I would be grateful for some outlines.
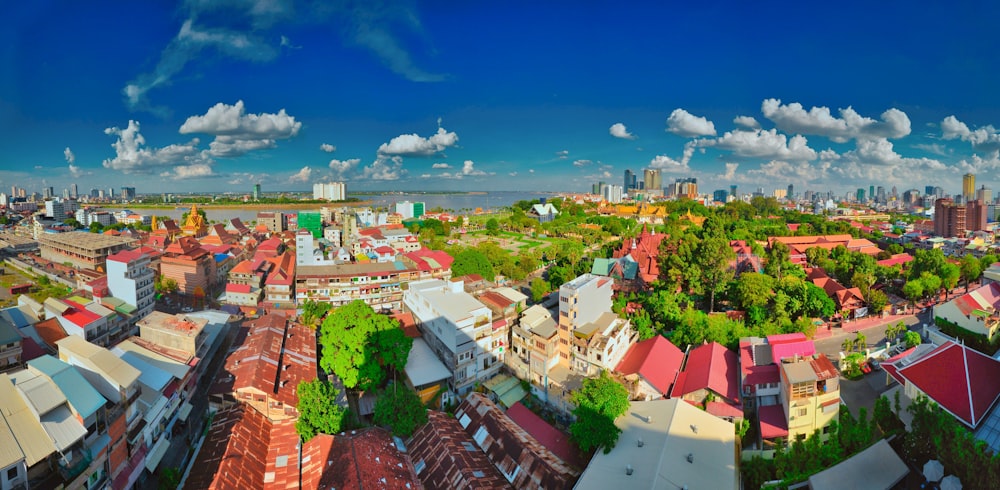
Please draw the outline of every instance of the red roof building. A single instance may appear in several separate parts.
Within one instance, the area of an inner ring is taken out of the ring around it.
[[[847,288],[826,274],[826,272],[818,268],[805,268],[808,280],[825,291],[830,298],[834,300],[838,311],[848,310],[848,318],[853,317],[856,310],[866,305],[863,295],[858,287]]]
[[[650,284],[658,279],[659,275],[658,259],[660,243],[669,236],[661,233],[650,233],[645,223],[639,237],[625,240],[620,248],[613,253],[613,258],[618,259],[629,255],[638,265],[637,278],[643,286]]]
[[[907,395],[914,399],[917,394],[923,394],[946,410],[967,426],[974,429],[985,419],[1000,396],[1000,361],[994,359],[966,346],[949,341],[929,351],[923,347],[893,358],[883,363],[887,372],[903,385]]]
[[[165,249],[160,265],[160,272],[162,277],[172,279],[177,282],[179,292],[188,295],[206,295],[214,283],[216,275],[216,265],[213,256],[201,247],[197,240],[189,236],[179,238]]]
[[[739,392],[739,375],[737,355],[716,342],[697,347],[688,353],[684,369],[678,376],[671,392],[671,398],[681,398],[695,404],[704,404],[710,393],[716,397],[718,402],[705,407],[711,414],[724,418],[739,418],[743,417],[741,398]]]
[[[515,402],[506,412],[507,416],[548,449],[570,466],[581,470],[586,467],[588,461],[570,441],[567,434],[557,429],[519,402]]]
[[[684,359],[684,353],[664,337],[658,335],[649,339],[633,344],[615,369],[616,372],[626,377],[630,381],[634,380],[634,386],[630,386],[633,398],[640,400],[650,400],[669,397],[674,382],[679,372]]]
[[[389,432],[378,427],[374,427],[332,437],[332,445],[322,471],[319,487],[325,489],[334,488],[340,490],[357,490],[377,488],[408,489],[420,489],[420,483],[410,458],[396,447]]]
[[[510,485],[468,435],[456,419],[447,414],[436,411],[428,411],[428,422],[419,428],[414,434],[408,445],[409,454],[422,484],[427,490],[474,489],[513,489]]]
[[[877,261],[877,264],[881,266],[891,267],[892,266],[901,265],[901,266],[914,260],[914,257],[907,253],[901,253],[899,254],[894,254],[888,259]]]

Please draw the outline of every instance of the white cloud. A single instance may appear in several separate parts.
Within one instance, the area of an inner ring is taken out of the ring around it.
[[[324,143],[320,145],[320,150],[329,153],[331,153],[336,151],[336,146],[330,144]]]
[[[695,145],[689,142],[684,148],[682,156],[680,160],[676,160],[666,155],[657,155],[650,161],[649,166],[667,172],[690,172],[689,162],[695,150]]]
[[[509,172],[508,175],[512,177],[516,177],[518,174],[518,172],[514,171],[513,172]]]
[[[463,162],[462,174],[468,176],[478,176],[495,175],[492,173],[488,173],[484,171],[478,170],[474,168],[474,162],[471,160],[467,160]]]
[[[311,180],[312,170],[309,166],[305,166],[296,173],[292,175],[288,178],[289,183],[306,183]]]
[[[531,173],[535,173],[535,170],[533,169],[529,169],[528,172]]]
[[[102,163],[103,167],[128,173],[150,173],[165,167],[202,165],[206,167],[213,162],[206,154],[198,149],[199,140],[196,138],[185,144],[175,144],[160,148],[151,148],[145,147],[145,140],[140,132],[140,124],[136,121],[130,120],[128,126],[124,129],[113,127],[105,129],[105,134],[117,136],[117,141],[111,146],[115,149],[116,157],[109,159],[105,159]],[[203,167],[198,167],[179,172],[195,173],[200,172],[204,175]]]
[[[586,159],[582,159],[580,160],[575,160],[572,164],[577,167],[582,167],[590,165],[593,163],[591,160]]]
[[[129,108],[133,110],[146,110],[163,113],[166,109],[154,107],[148,103],[147,94],[152,89],[170,84],[174,76],[181,72],[189,61],[196,58],[202,50],[210,48],[225,56],[252,61],[269,61],[276,57],[277,51],[267,40],[252,33],[246,33],[226,28],[213,28],[194,26],[193,17],[183,23],[178,33],[161,53],[159,61],[152,72],[141,74],[127,84],[122,91]]]
[[[446,163],[434,163],[432,166],[433,169],[445,169],[452,168],[450,164]]]
[[[761,111],[765,117],[774,122],[777,128],[785,132],[824,136],[836,142],[845,142],[851,139],[868,138],[899,138],[911,134],[911,124],[907,114],[893,107],[882,113],[879,121],[860,115],[851,107],[839,110],[840,118],[833,116],[829,107],[813,107],[808,111],[799,103],[782,104],[780,99],[771,99],[763,100]]]
[[[335,173],[341,176],[358,166],[361,161],[359,158],[343,160],[333,159],[329,162],[329,168]]]
[[[736,172],[741,164],[737,163],[725,163],[726,170],[724,174],[720,174],[719,177],[720,179],[729,180],[734,180],[736,177]]]
[[[798,135],[788,138],[774,129],[749,131],[741,130],[727,132],[720,138],[696,140],[697,147],[713,147],[731,151],[738,156],[750,158],[793,160],[798,161],[815,159],[817,155],[816,151],[809,147],[805,137]]]
[[[761,127],[760,123],[752,116],[738,116],[733,119],[734,124],[746,129],[760,129]]]
[[[363,179],[389,181],[397,180],[408,173],[405,169],[402,169],[402,158],[398,156],[390,157],[379,156],[371,165],[362,169],[361,178]]]
[[[826,177],[826,169],[825,165],[816,166],[804,161],[796,162],[790,162],[782,160],[773,160],[763,164],[759,168],[748,171],[748,175],[752,177],[763,178],[768,181],[773,182],[791,182],[797,184],[804,184],[810,182],[821,180]]]
[[[913,145],[913,148],[920,149],[939,156],[947,156],[950,152],[944,147],[946,146],[936,143],[931,144],[917,144]]]
[[[624,124],[619,122],[612,125],[609,129],[609,133],[613,136],[617,138],[632,140],[638,138],[633,134],[629,132]]]
[[[717,134],[713,123],[704,117],[695,116],[683,109],[678,108],[671,113],[667,120],[667,131],[685,137],[714,136]]]
[[[170,171],[161,172],[160,176],[174,179],[175,180],[183,180],[208,177],[212,177],[216,175],[210,165],[203,163],[198,163],[190,165],[181,165],[173,167]]]
[[[941,123],[942,137],[947,140],[959,139],[963,141],[971,143],[973,149],[980,151],[992,151],[1000,149],[1000,135],[992,125],[983,126],[973,131],[964,123],[960,121],[953,115],[945,118]]]
[[[569,154],[569,150],[561,150],[554,153],[558,156],[559,159],[567,159]]]
[[[456,145],[458,141],[457,133],[447,131],[439,127],[437,132],[427,139],[416,134],[404,134],[391,139],[388,143],[383,143],[378,149],[378,154],[384,156],[416,156],[425,157],[434,155]]]
[[[241,156],[251,151],[276,147],[276,140],[290,138],[297,135],[302,125],[282,109],[277,113],[246,114],[244,102],[240,100],[233,105],[218,103],[207,110],[204,115],[188,117],[178,131],[183,134],[198,133],[210,134],[215,136],[208,151],[211,156],[224,158]]]
[[[856,149],[845,153],[841,157],[848,161],[863,165],[891,167],[901,167],[905,169],[915,169],[940,170],[945,168],[944,164],[934,159],[924,158],[906,158],[895,152],[893,143],[884,138],[871,140],[858,140]]]
[[[75,155],[68,146],[64,150],[64,157],[67,163],[70,172],[73,177],[80,177],[83,173],[80,168],[81,167],[75,165]],[[36,165],[36,169],[38,168]]]

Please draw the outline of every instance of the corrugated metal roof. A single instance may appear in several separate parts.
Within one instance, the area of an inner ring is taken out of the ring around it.
[[[0,467],[8,467],[24,459],[25,455],[21,450],[16,438],[4,418],[0,417]]]
[[[416,338],[413,342],[404,371],[407,376],[413,385],[417,387],[450,378],[452,374],[436,356],[424,340],[420,338]]]
[[[52,356],[43,356],[28,362],[29,367],[49,377],[62,392],[71,406],[82,418],[86,419],[95,413],[106,403],[106,399],[77,371],[68,364]]]
[[[64,451],[80,440],[86,435],[87,431],[80,421],[74,416],[67,405],[63,404],[41,417],[41,425],[60,451]]]
[[[139,355],[134,352],[125,351],[120,354],[120,358],[140,372],[139,382],[153,389],[158,392],[162,392],[173,376],[170,373],[147,362]]]
[[[18,342],[21,340],[21,336],[16,326],[11,322],[0,315],[0,344],[5,344]]]
[[[26,465],[31,466],[43,460],[56,450],[55,446],[25,402],[18,393],[13,383],[7,374],[0,373],[0,400],[4,400],[0,407],[0,413],[7,423],[25,457]]]
[[[15,373],[11,373],[11,378],[17,388],[23,395],[26,400],[38,415],[43,415],[68,401],[59,388],[48,379],[33,372],[27,370],[23,370]]]
[[[81,359],[95,369],[100,371],[100,375],[121,387],[128,387],[139,379],[139,371],[106,349],[91,344],[79,336],[69,336],[57,342],[61,357],[64,351],[69,356]]]
[[[118,355],[123,355],[126,353],[130,353],[147,364],[166,372],[177,379],[182,380],[186,377],[190,368],[185,364],[172,359],[159,353],[155,352],[133,342],[129,339],[125,339],[111,350]]]

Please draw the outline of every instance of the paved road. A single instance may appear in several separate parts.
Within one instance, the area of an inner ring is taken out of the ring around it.
[[[815,341],[817,351],[825,354],[832,360],[836,361],[839,357],[839,353],[844,340],[850,338],[856,338],[856,333],[851,333],[840,331],[837,328],[833,336]],[[867,345],[874,348],[883,346],[886,340],[885,336],[885,332],[887,328],[893,321],[889,321],[884,324],[866,329],[862,331],[866,338]],[[929,311],[918,316],[910,316],[903,319],[909,329],[913,329],[928,320],[930,315]]]

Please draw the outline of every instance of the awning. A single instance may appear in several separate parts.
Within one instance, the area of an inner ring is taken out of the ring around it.
[[[161,437],[159,441],[154,445],[152,450],[149,453],[146,458],[145,466],[148,471],[153,473],[169,448],[170,442],[166,437]]]
[[[186,402],[181,406],[178,416],[179,420],[186,421],[189,415],[193,408],[193,407],[190,403]]]

